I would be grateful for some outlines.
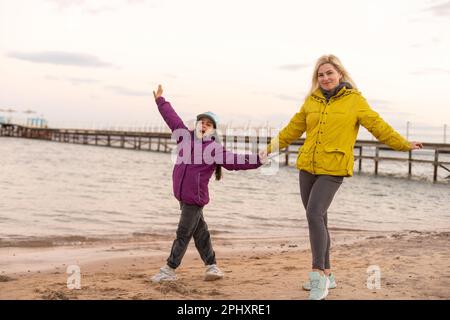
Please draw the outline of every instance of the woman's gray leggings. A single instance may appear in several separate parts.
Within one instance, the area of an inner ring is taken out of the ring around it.
[[[344,180],[344,176],[320,175],[315,175],[301,169],[299,175],[299,179],[301,198],[306,211],[309,229],[309,233],[312,255],[312,268],[322,270],[331,268],[330,261],[330,237],[327,226],[327,211],[332,201],[335,194]]]

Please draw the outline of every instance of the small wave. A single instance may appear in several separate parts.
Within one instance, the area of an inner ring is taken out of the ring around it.
[[[68,217],[65,218],[56,216],[53,220],[53,221],[58,222],[66,223],[71,222],[74,220],[72,219],[71,219]]]
[[[218,235],[228,234],[232,234],[233,232],[225,230],[221,230],[214,229],[210,230],[209,230],[211,235],[215,236]]]
[[[101,238],[88,237],[82,236],[55,236],[53,237],[18,237],[7,239],[0,239],[0,247],[21,247],[26,248],[49,247],[59,246],[74,245],[80,245],[80,244],[96,242],[102,240]]]
[[[100,214],[113,215],[118,215],[122,216],[125,214],[122,212],[111,210],[100,210],[98,211]]]
[[[211,233],[212,230],[214,230],[214,232],[229,233],[229,234],[234,233],[244,233],[245,231],[245,227],[243,228],[236,228],[236,225],[231,224],[217,223],[215,224],[209,228]]]
[[[86,200],[100,200],[100,197],[96,196],[98,195],[88,194],[83,194],[79,196],[81,197],[79,198]]]
[[[129,220],[122,220],[118,219],[120,220],[110,220],[110,222],[114,223],[129,224],[133,224],[136,222]]]
[[[340,231],[357,232],[371,232],[371,230],[361,229],[352,228],[338,227],[328,227],[328,230],[331,231]]]
[[[380,197],[384,197],[389,196],[387,194],[379,193],[372,193],[374,194],[370,194],[370,196]]]
[[[249,191],[259,191],[262,189],[258,188],[250,187],[245,187],[241,186],[239,187],[233,188],[234,190]]]
[[[134,237],[165,237],[168,235],[163,233],[143,232],[133,232],[131,235]]]
[[[300,227],[302,228],[306,227],[303,225],[298,226],[291,223],[283,223],[267,222],[263,222],[257,225],[260,226],[268,228],[276,228],[282,230],[282,229],[295,228],[293,229],[298,228]]]
[[[111,224],[111,222],[107,220],[94,218],[80,217],[75,217],[71,219],[68,221],[75,222],[85,222],[99,224]],[[63,222],[65,222],[64,220]]]
[[[261,221],[266,221],[270,219],[268,218],[263,217],[259,216],[245,215],[244,215],[242,216],[247,219]]]

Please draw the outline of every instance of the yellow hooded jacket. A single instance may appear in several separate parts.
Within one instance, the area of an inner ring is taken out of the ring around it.
[[[299,112],[294,115],[287,126],[281,130],[277,137],[272,140],[268,147],[268,152],[276,151],[286,147],[301,136],[306,130],[306,138],[303,146],[299,148],[299,154],[297,158],[297,167],[313,174],[321,174],[341,176],[353,176],[354,146],[360,125],[362,125],[381,142],[398,151],[411,151],[410,143],[381,118],[379,114],[371,109],[366,100],[359,91],[344,87],[327,102],[320,89],[318,89],[306,99]]]

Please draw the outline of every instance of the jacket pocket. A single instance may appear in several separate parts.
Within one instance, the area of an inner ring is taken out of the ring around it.
[[[325,148],[323,155],[322,163],[322,167],[327,170],[330,171],[340,171],[345,170],[347,169],[348,159],[348,155],[347,151],[341,148],[331,147],[327,147],[329,148]]]
[[[306,167],[309,166],[311,157],[310,155],[311,151],[311,147],[309,144],[305,146],[305,144],[298,148],[298,153],[296,162],[298,166],[302,167]]]

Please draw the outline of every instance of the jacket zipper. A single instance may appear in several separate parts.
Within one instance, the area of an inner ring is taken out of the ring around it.
[[[198,187],[197,185],[198,199],[200,205],[201,202],[201,198],[200,187],[200,183],[201,173],[199,173],[198,176]]]
[[[187,169],[188,164],[185,163],[184,166],[184,168],[180,183],[179,188],[180,201],[182,198],[182,187],[184,180]],[[191,144],[191,162],[193,158],[193,147]]]
[[[315,169],[314,165],[315,161],[315,157],[317,145],[317,139],[316,137],[316,142],[314,147],[312,159],[312,169],[314,175],[315,173]],[[324,113],[327,108],[331,102],[334,97],[331,97],[329,101],[325,103]],[[320,124],[322,124],[322,116],[320,119]],[[321,114],[322,115],[323,115],[322,111]],[[320,128],[319,129],[320,131]]]

